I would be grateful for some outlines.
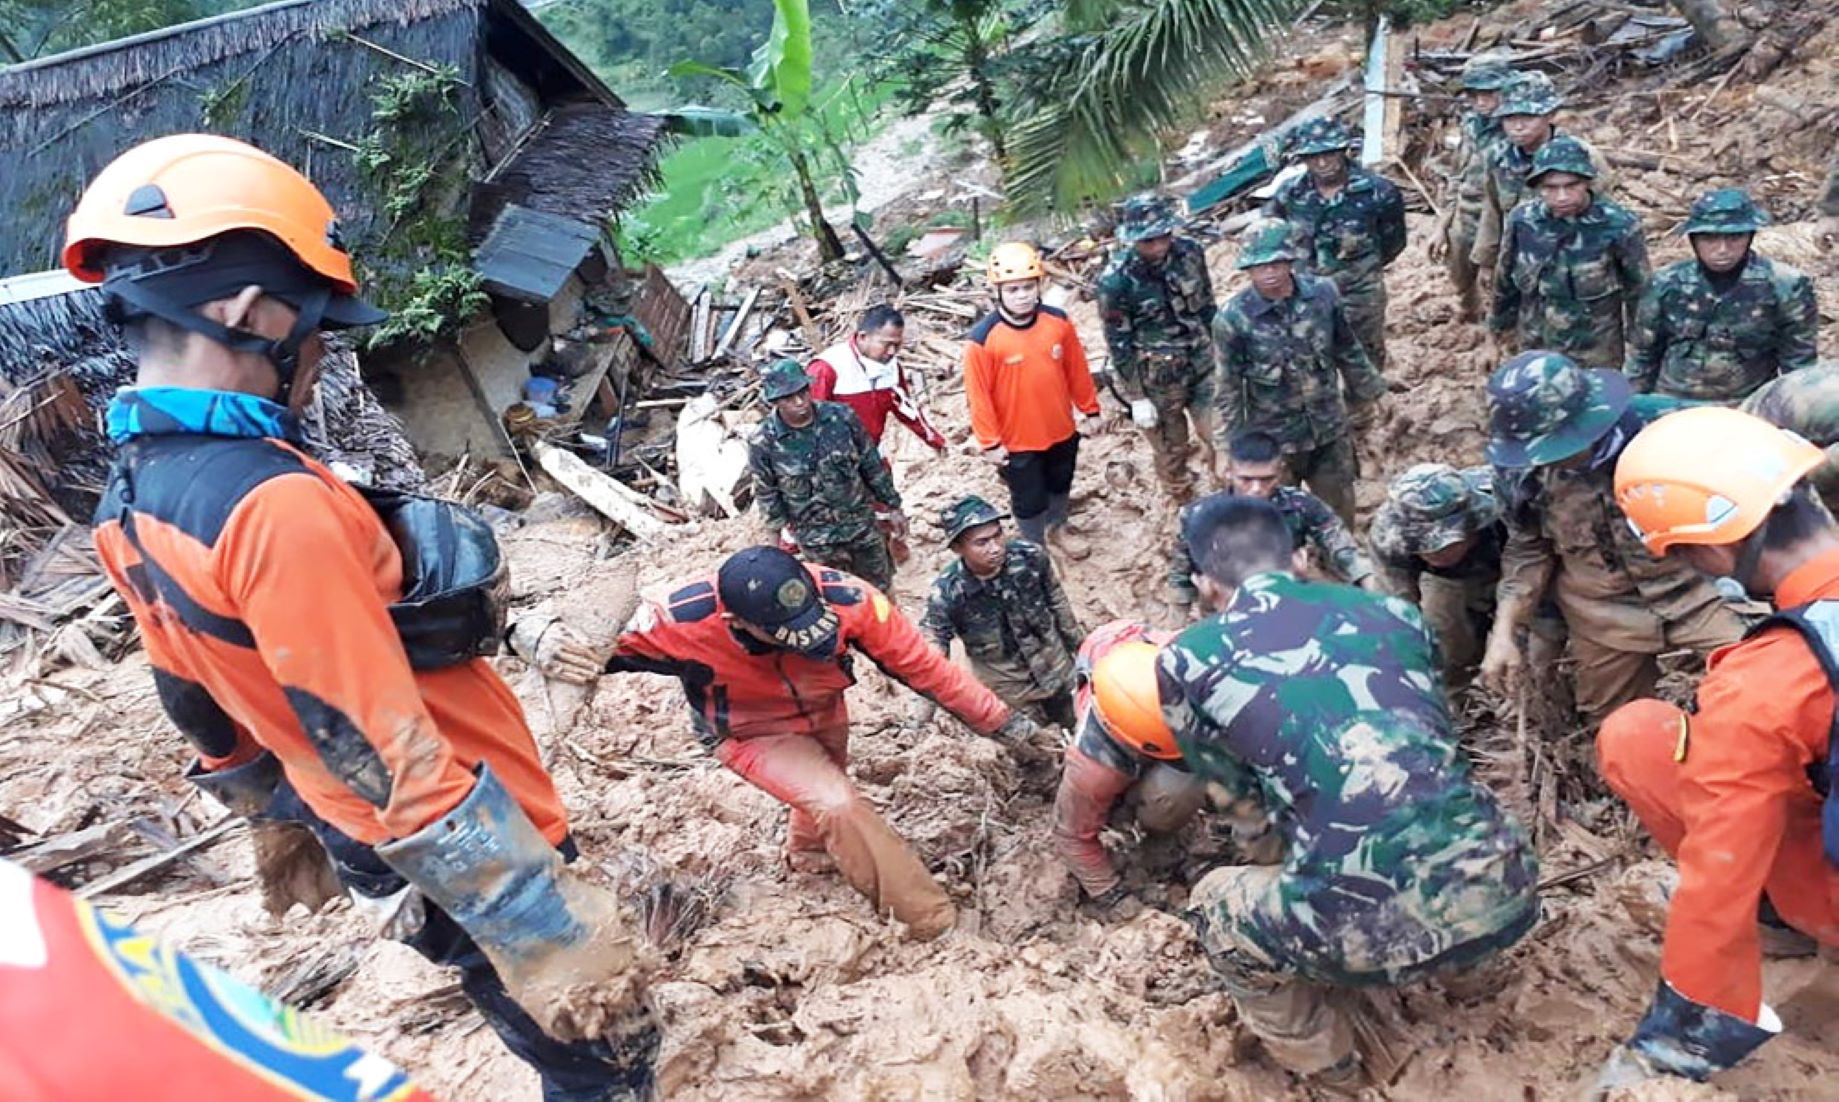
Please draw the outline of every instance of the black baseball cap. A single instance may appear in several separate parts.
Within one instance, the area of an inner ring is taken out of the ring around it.
[[[771,637],[778,646],[814,658],[826,659],[834,655],[841,624],[836,614],[821,597],[815,580],[798,558],[776,547],[762,545],[747,548],[729,557],[718,570],[717,590],[725,610]]]

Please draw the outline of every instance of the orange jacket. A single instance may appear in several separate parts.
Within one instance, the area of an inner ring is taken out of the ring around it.
[[[174,434],[148,436],[125,446],[107,496],[98,508],[95,542],[102,564],[140,626],[163,705],[210,769],[246,762],[265,747],[276,755],[297,792],[316,813],[355,839],[372,844],[413,833],[456,806],[473,788],[473,766],[488,761],[548,840],[559,843],[567,833],[565,814],[513,693],[482,659],[428,671],[412,671],[387,609],[403,591],[401,554],[369,502],[325,468],[280,439]],[[145,561],[121,525],[125,514],[152,563]]]
[[[972,328],[964,350],[965,389],[976,439],[986,449],[1000,445],[1012,452],[1042,452],[1074,435],[1073,407],[1090,416],[1100,413],[1098,397],[1077,332],[1064,312],[1043,304],[1027,327],[1013,326],[997,310]]]
[[[938,703],[981,734],[993,734],[1009,717],[1011,710],[990,691],[930,647],[917,627],[876,588],[844,572],[808,563],[822,595],[839,617],[841,626],[837,658],[822,661],[760,644],[736,634],[724,617],[714,575],[673,590],[662,603],[647,600],[617,641],[607,672],[660,672],[680,678],[699,737],[711,744],[724,739],[814,732],[848,725],[845,690],[855,682],[849,650],[859,650],[886,673]]]
[[[1823,859],[1821,833],[1821,799],[1811,784],[1809,769],[1826,762],[1836,702],[1829,681],[1807,643],[1791,628],[1777,626],[1713,653],[1697,694],[1698,712],[1690,718],[1685,760],[1680,763],[1681,816],[1686,830],[1678,852],[1680,881],[1671,905],[1662,958],[1662,974],[1684,997],[1754,1022],[1761,1003],[1761,962],[1757,923],[1758,902],[1772,869],[1785,861],[1804,870],[1790,894],[1773,882],[1770,901],[1793,925],[1831,945],[1839,945],[1839,871]],[[1839,552],[1831,552],[1803,565],[1783,581],[1775,598],[1783,609],[1839,596]]]

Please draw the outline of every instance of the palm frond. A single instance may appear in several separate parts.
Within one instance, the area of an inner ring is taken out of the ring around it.
[[[1266,53],[1270,38],[1300,6],[1300,0],[1067,0],[1069,12],[1086,18],[1109,17],[1094,33],[1072,40],[1073,57],[1053,68],[1054,78],[1036,87],[1011,131],[1005,192],[1020,213],[1071,209],[1082,202],[1114,195],[1126,185],[1136,160],[1153,150],[1157,135],[1199,115],[1205,92],[1229,79],[1246,75]]]

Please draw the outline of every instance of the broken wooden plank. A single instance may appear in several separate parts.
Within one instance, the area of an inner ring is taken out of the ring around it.
[[[787,301],[796,319],[807,342],[814,351],[824,347],[820,331],[811,314],[805,299],[791,275],[781,269],[780,276],[780,284],[787,297]]]
[[[1363,131],[1360,158],[1361,165],[1372,167],[1384,160],[1387,119],[1387,99],[1381,93],[1394,86],[1389,82],[1390,18],[1382,13],[1377,22],[1364,67],[1364,84]]]
[[[184,857],[220,839],[246,823],[241,817],[232,815],[169,850],[144,858],[77,889],[74,894],[80,899],[87,899],[125,886]]]
[[[135,836],[126,819],[118,819],[49,837],[6,854],[7,859],[39,874],[47,873],[135,843]]]
[[[655,541],[666,533],[669,526],[651,511],[649,499],[590,466],[576,454],[542,441],[533,444],[532,452],[540,467],[568,490],[640,540]]]
[[[742,330],[744,325],[761,293],[761,288],[756,286],[747,293],[711,355],[710,359],[719,359],[727,354]]]

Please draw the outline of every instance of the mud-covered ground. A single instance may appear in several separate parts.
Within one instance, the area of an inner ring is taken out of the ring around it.
[[[505,659],[570,810],[590,873],[619,881],[646,867],[715,892],[711,917],[675,955],[652,993],[664,1032],[659,1078],[666,1096],[687,1099],[1268,1098],[1293,1089],[1244,1036],[1179,918],[1184,887],[1223,847],[1203,822],[1174,842],[1145,842],[1121,824],[1112,839],[1147,905],[1103,918],[1083,909],[1049,845],[1052,772],[1020,767],[1004,749],[947,721],[917,731],[900,723],[908,698],[871,669],[852,693],[854,778],[960,900],[961,927],[933,944],[907,943],[834,876],[791,872],[780,862],[784,809],[716,766],[696,747],[675,685],[646,675],[604,679],[581,709]],[[1464,980],[1414,986],[1378,1000],[1398,1098],[1529,1099],[1573,1095],[1640,1014],[1655,984],[1665,868],[1610,800],[1570,799],[1540,826],[1548,888],[1543,922],[1501,961]],[[312,1006],[324,1019],[400,1062],[437,1095],[458,1099],[535,1098],[534,1076],[505,1053],[448,976],[399,945],[375,940],[349,908],[273,921],[260,910],[245,840],[235,836],[110,902],[193,952],[271,990],[349,971]],[[46,833],[140,811],[195,821],[205,815],[179,778],[186,751],[161,714],[142,656],[103,672],[67,671],[16,691],[0,710],[0,812]],[[1446,278],[1423,254],[1430,218],[1413,216],[1413,244],[1391,273],[1394,384],[1388,410],[1364,441],[1363,513],[1381,498],[1384,478],[1419,460],[1478,461],[1487,363],[1478,327],[1460,325]],[[1095,553],[1066,572],[1074,603],[1089,626],[1117,616],[1157,616],[1172,514],[1155,489],[1147,451],[1115,409],[1110,430],[1086,442],[1076,488]],[[1804,960],[1768,962],[1765,989],[1788,1026],[1780,1038],[1711,1086],[1670,1083],[1639,1092],[1643,1098],[1833,1098],[1839,1082],[1839,968]],[[1812,204],[1808,159],[1833,142],[1761,107],[1714,133],[1679,123],[1680,143],[1718,149],[1710,178],[1643,173],[1635,191],[1665,187],[1686,195],[1732,179],[1731,158],[1753,155],[1775,208],[1803,215]],[[926,523],[952,497],[971,490],[1003,500],[995,474],[959,448],[940,460],[894,429],[892,453],[919,539],[894,595],[914,615],[945,555]],[[506,541],[520,598],[590,605],[602,526],[549,502]],[[750,518],[703,523],[666,546],[621,556],[647,586],[706,571],[759,535]],[[1839,261],[1816,252],[1804,221],[1765,231],[1757,247],[1819,277],[1826,349],[1838,348]],[[1839,31],[1829,26],[1768,83],[1788,95],[1831,99]],[[1640,98],[1611,96],[1571,125],[1609,146],[1654,123]],[[961,397],[951,379],[933,387],[934,410],[957,445],[968,436]],[[1102,348],[1089,302],[1071,304],[1089,348]],[[1648,219],[1657,264],[1685,254]],[[1222,296],[1235,290],[1227,244],[1213,252]],[[1705,117],[1717,119],[1755,90],[1734,84]],[[1299,98],[1286,73],[1266,88],[1273,101]],[[1425,46],[1467,29],[1462,21],[1427,33]]]

